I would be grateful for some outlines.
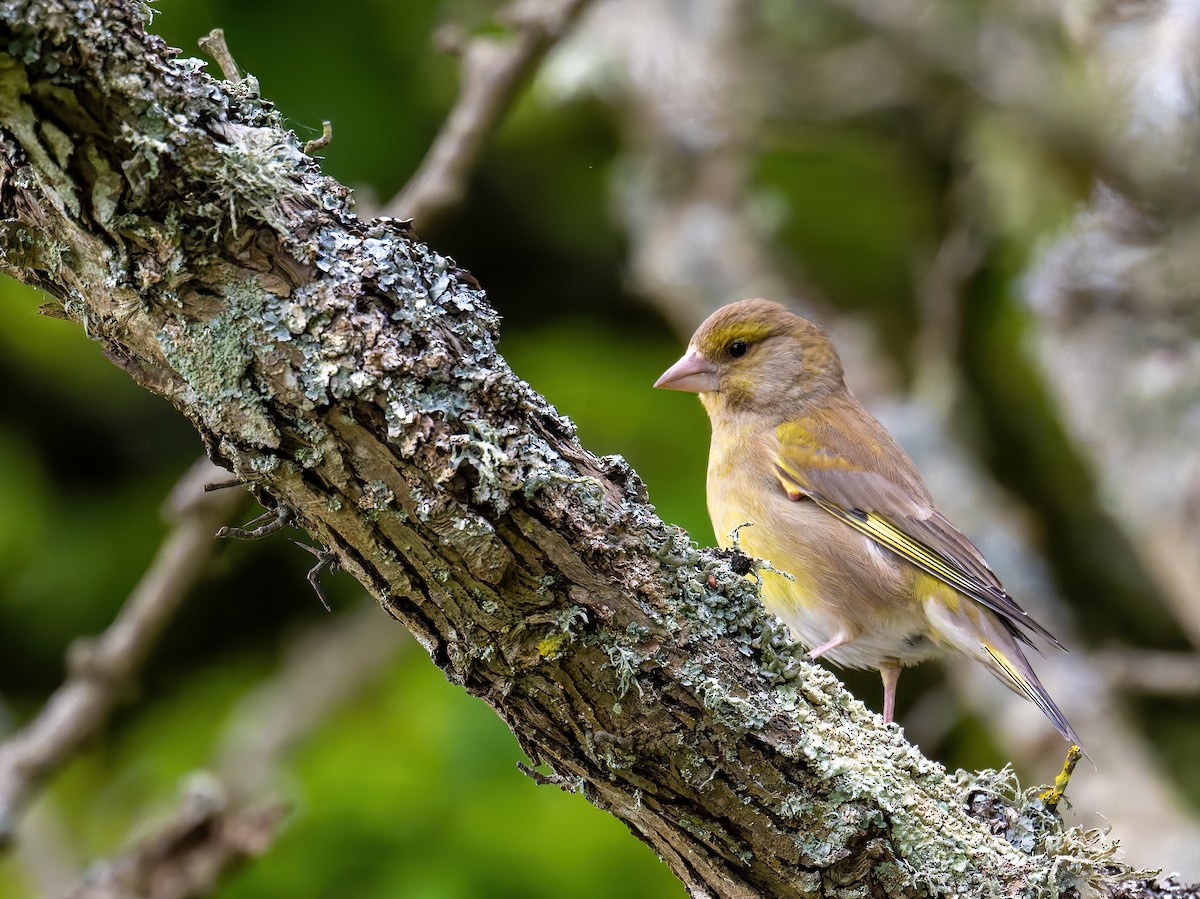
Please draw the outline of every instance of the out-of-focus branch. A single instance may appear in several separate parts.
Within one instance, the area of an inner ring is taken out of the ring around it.
[[[752,153],[762,123],[755,64],[744,51],[753,16],[751,6],[739,0],[707,0],[686,6],[649,0],[612,0],[593,8],[549,65],[546,79],[565,93],[590,88],[613,104],[628,149],[614,183],[614,215],[628,234],[631,287],[658,309],[684,339],[707,314],[724,303],[747,296],[787,297],[793,284],[779,271],[767,238],[775,220],[750,192]]]
[[[1127,648],[1103,651],[1096,654],[1097,665],[1107,676],[1116,689],[1124,692],[1163,696],[1193,696],[1200,693],[1200,654],[1189,652],[1160,652]]]
[[[1139,182],[1098,185],[1070,228],[1040,254],[1024,281],[1024,294],[1036,317],[1035,347],[1064,422],[1098,478],[1106,506],[1129,539],[1192,644],[1200,647],[1200,561],[1195,550],[1200,543],[1200,325],[1195,313],[1195,285],[1200,274],[1195,247],[1200,228],[1200,174],[1195,151],[1200,134],[1200,8],[1188,2],[1118,3],[1101,4],[1090,13],[1087,36],[1093,65],[1108,85],[1112,118],[1129,164],[1153,171],[1166,167],[1175,175],[1170,199]]]
[[[241,699],[225,729],[213,766],[234,799],[253,800],[270,785],[283,755],[326,720],[347,698],[357,694],[397,657],[401,649],[413,645],[402,628],[381,626],[378,607],[369,604],[298,635],[288,650],[281,670]]]
[[[412,219],[418,229],[425,230],[460,200],[472,168],[486,140],[551,47],[557,42],[591,0],[518,0],[503,9],[497,18],[514,28],[515,35],[505,39],[482,36],[468,40],[462,50],[462,72],[459,96],[417,171],[384,211],[387,215]]]
[[[341,703],[376,678],[402,647],[411,645],[400,627],[380,627],[379,609],[366,604],[355,611],[302,633],[291,645],[279,674],[254,688],[238,705],[225,729],[210,773],[200,772],[188,778],[180,806],[172,818],[115,859],[90,865],[79,883],[63,899],[180,899],[210,895],[223,875],[249,859],[268,850],[286,811],[286,802],[268,798],[277,781],[283,754],[316,729]]]
[[[167,502],[166,515],[173,525],[157,556],[109,628],[96,639],[76,641],[68,654],[68,680],[52,695],[38,716],[0,746],[0,844],[12,839],[20,813],[41,785],[102,727],[112,710],[121,702],[163,630],[192,585],[201,576],[217,547],[212,534],[246,497],[240,489],[204,493],[203,485],[226,474],[206,459],[194,465],[174,489]]]
[[[197,777],[189,784],[174,816],[150,836],[116,859],[91,865],[80,883],[64,895],[63,899],[187,899],[211,894],[221,878],[236,866],[266,851],[273,842],[286,810],[284,804],[272,803],[240,809],[232,808],[221,787],[209,777]]]
[[[1132,159],[1115,115],[1111,91],[1081,54],[1075,53],[1067,36],[1068,27],[1051,18],[1050,6],[1039,12],[1028,6],[994,3],[971,7],[948,0],[823,0],[826,6],[850,16],[874,33],[893,43],[901,54],[935,75],[949,78],[982,101],[981,107],[1013,114],[1018,125],[1039,141],[1043,150],[1074,168],[1084,167],[1104,181],[1151,202],[1163,210],[1194,211],[1200,201],[1200,177],[1179,163],[1174,153],[1143,153]]]

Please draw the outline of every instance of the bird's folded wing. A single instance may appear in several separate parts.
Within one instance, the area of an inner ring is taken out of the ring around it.
[[[1014,635],[1029,644],[1027,632],[1036,634],[1062,649],[1058,640],[1023,610],[1006,592],[977,549],[931,504],[923,483],[902,452],[891,453],[894,480],[872,469],[872,460],[879,457],[879,441],[893,441],[874,421],[868,440],[857,440],[844,432],[810,419],[785,423],[776,430],[780,448],[774,465],[782,488],[795,498],[805,497],[830,514],[922,570],[990,609],[1010,625]]]

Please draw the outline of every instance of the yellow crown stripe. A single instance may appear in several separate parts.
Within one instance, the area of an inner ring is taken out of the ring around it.
[[[1054,637],[1026,616],[1017,608],[1008,608],[1003,596],[997,597],[989,587],[963,571],[939,552],[911,536],[885,518],[873,512],[849,511],[813,492],[803,479],[781,462],[777,462],[777,476],[785,490],[805,495],[830,514],[922,570],[1015,623],[1042,635],[1059,646]]]

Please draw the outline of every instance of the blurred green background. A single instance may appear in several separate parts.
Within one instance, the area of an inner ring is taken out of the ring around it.
[[[666,868],[619,824],[579,797],[536,785],[516,771],[520,748],[488,708],[447,684],[416,645],[408,642],[374,678],[286,757],[280,779],[294,809],[276,847],[221,886],[219,897],[662,897],[683,895]],[[643,475],[659,513],[705,545],[714,542],[702,499],[708,424],[695,400],[649,389],[685,342],[656,309],[629,290],[627,237],[612,215],[612,180],[622,149],[613,110],[593,98],[555,104],[524,95],[484,153],[462,206],[424,236],[478,277],[505,320],[502,348],[514,369],[578,424],[583,444],[596,453],[621,453]],[[36,710],[63,675],[63,656],[72,638],[104,629],[144,569],[164,531],[158,510],[171,485],[203,450],[195,433],[166,404],[135,388],[73,324],[37,317],[38,296],[7,280],[0,285],[0,449],[0,734]],[[210,763],[239,700],[279,669],[296,635],[332,625],[303,578],[311,559],[281,536],[253,544],[223,544],[212,574],[196,591],[148,665],[137,699],[50,789],[32,816],[41,842],[71,866],[113,853],[173,807],[180,779]],[[956,326],[961,386],[953,412],[959,427],[1043,532],[1053,579],[1070,603],[1107,613],[1078,616],[1092,646],[1122,633],[1149,647],[1178,648],[1183,638],[1106,516],[1020,348],[1025,314],[1009,293],[1033,245],[1065,221],[1082,195],[1076,180],[1016,141],[990,157],[1005,203],[992,206],[993,251]],[[211,27],[224,27],[232,54],[305,140],[331,118],[335,134],[322,167],[372,204],[390,199],[417,165],[456,94],[457,62],[433,50],[430,34],[446,22],[482,28],[496,5],[482,0],[363,0],[332,7],[307,0],[158,0],[152,28],[189,56]],[[918,307],[914,272],[943,239],[953,162],[933,153],[930,121],[893,109],[855,121],[775,122],[755,156],[751,183],[784,210],[776,240],[828,308],[869,325],[901,392],[916,369]],[[1197,736],[1194,700],[1139,710],[1154,717],[1186,802],[1200,803],[1200,777],[1175,750]],[[1005,761],[979,724],[962,719],[924,748],[949,764],[981,767]],[[45,888],[28,856],[0,856],[0,899],[26,899]],[[367,601],[348,576],[326,577],[336,619]],[[904,676],[900,714],[943,677],[935,665]],[[794,41],[818,43],[846,25],[796,16]],[[878,705],[878,679],[865,675],[850,682],[869,704]],[[950,90],[937,95],[951,109],[960,99]],[[982,125],[977,139],[1003,141]]]

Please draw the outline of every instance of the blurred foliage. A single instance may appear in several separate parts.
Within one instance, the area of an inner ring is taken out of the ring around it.
[[[277,846],[222,887],[221,897],[679,896],[682,890],[652,853],[579,797],[535,785],[515,770],[520,748],[488,708],[449,685],[412,644],[369,691],[344,708],[290,757],[280,779],[297,805]],[[463,208],[428,237],[477,276],[505,318],[502,348],[515,369],[577,423],[583,443],[595,453],[622,453],[642,475],[660,514],[705,544],[713,540],[702,497],[709,425],[695,400],[651,391],[652,380],[680,353],[681,340],[622,286],[625,247],[608,213],[609,179],[619,148],[611,113],[593,100],[549,109],[528,96],[519,103],[482,160]],[[38,299],[16,283],[0,283],[0,377],[11,387],[0,396],[0,730],[34,711],[60,678],[69,641],[105,627],[144,568],[164,530],[157,510],[173,482],[203,449],[189,426],[165,404],[133,386],[75,326],[36,317]],[[170,810],[179,779],[208,763],[231,706],[276,668],[288,635],[324,615],[304,579],[310,558],[280,537],[257,544],[223,544],[218,565],[171,629],[148,669],[139,700],[57,783],[35,811],[41,837],[70,864],[105,855]],[[189,56],[211,27],[224,27],[232,54],[305,139],[331,118],[335,132],[323,169],[356,189],[366,203],[389,200],[420,160],[455,94],[457,62],[430,47],[433,29],[450,21],[483,28],[496,4],[482,0],[364,0],[336,8],[304,1],[158,0],[153,28]],[[1027,405],[1035,386],[1021,360],[1021,313],[1005,291],[1037,236],[1065,219],[1076,197],[1070,180],[984,122],[976,139],[988,152],[997,266],[979,285],[961,331],[969,394],[964,414],[1000,475],[1046,524],[1063,590],[1082,606],[1117,582],[1127,586],[1088,635],[1097,644],[1123,629],[1147,644],[1172,645],[1179,635],[1165,615],[1116,612],[1156,603],[1096,506],[1078,501],[1091,490],[1049,408]],[[908,370],[917,335],[915,275],[937,248],[956,160],[929,161],[930,126],[893,110],[853,125],[781,127],[757,160],[755,187],[783,205],[779,238],[813,287],[832,302],[871,320],[897,368]],[[997,761],[979,727],[957,721],[940,747],[947,762],[979,765]],[[11,855],[0,858],[0,899],[24,899],[39,891]],[[795,27],[803,43],[854,31],[841,20],[809,17]],[[360,591],[345,575],[326,582],[337,615]],[[766,18],[791,25],[792,4],[769,3]],[[872,703],[878,699],[875,674],[852,682]],[[1033,458],[1066,460],[1029,477]],[[939,676],[932,670],[905,675],[910,687]]]
[[[759,158],[759,181],[778,192],[791,212],[780,230],[780,240],[804,262],[805,272],[824,295],[859,311],[875,311],[888,338],[884,345],[893,349],[895,363],[906,364],[904,348],[915,338],[914,260],[934,244],[937,210],[929,205],[936,194],[924,183],[915,159],[905,158],[907,149],[900,140],[883,140],[864,129],[855,131],[832,127],[793,134]]]

